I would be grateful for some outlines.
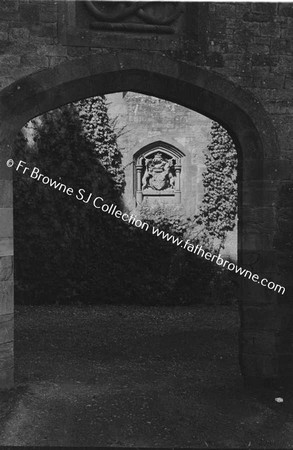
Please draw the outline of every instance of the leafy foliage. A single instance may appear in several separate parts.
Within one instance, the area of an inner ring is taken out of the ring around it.
[[[123,303],[151,305],[190,305],[211,299],[214,291],[214,281],[218,275],[218,268],[209,262],[167,242],[98,210],[90,203],[86,204],[76,200],[75,195],[68,196],[19,171],[15,173],[14,197],[15,211],[15,257],[16,298],[19,303],[70,303],[78,301],[84,303]],[[108,118],[104,98],[97,97],[68,105],[45,114],[31,123],[32,130],[27,129],[18,135],[15,144],[15,158],[24,160],[29,168],[38,167],[41,173],[74,189],[74,195],[80,187],[86,191],[85,200],[91,192],[102,197],[105,203],[114,203],[119,205],[125,182],[115,133]],[[153,208],[146,204],[138,212],[140,218],[159,228],[183,239],[190,235],[195,242],[199,242],[204,227],[184,217],[183,211],[178,208],[157,205]],[[30,146],[29,131],[33,131],[34,143]],[[226,297],[223,290],[223,297],[216,297],[220,303]]]
[[[113,181],[113,185],[112,188],[120,195],[123,193],[125,185],[125,175],[122,166],[122,156],[117,143],[117,137],[110,120],[107,112],[107,108],[104,97],[92,97],[75,103],[75,107],[77,108],[81,122],[83,133],[87,140],[93,144],[99,160],[105,169],[110,175]]]
[[[228,230],[234,230],[237,213],[237,153],[232,140],[227,131],[217,123],[213,122],[211,131],[212,139],[211,143],[206,154],[206,170],[203,174],[204,195],[199,215],[196,222],[204,226],[206,240],[215,245],[218,240],[220,244],[219,249],[223,247]]]
[[[146,222],[150,225],[158,228],[175,236],[183,238],[184,234],[188,228],[189,223],[190,219],[185,216],[183,209],[179,206],[164,204],[157,202],[151,205],[147,202],[143,202],[143,203],[138,209],[138,213],[141,219]]]
[[[75,194],[69,197],[65,194],[27,176],[20,171],[16,172],[14,193],[15,215],[16,279],[20,295],[40,298],[52,301],[80,296],[88,284],[88,276],[89,266],[93,266],[98,249],[102,244],[103,234],[107,221],[103,220],[97,210],[77,201],[75,196],[79,188],[85,189],[86,197],[94,190],[99,192],[106,202],[119,200],[119,189],[113,189],[115,181],[99,160],[94,142],[83,131],[83,123],[80,118],[78,109],[72,104],[42,115],[40,120],[34,121],[33,126],[35,141],[34,148],[30,148],[21,132],[15,142],[15,156],[25,161],[31,170],[35,166],[39,168],[41,173],[74,189]],[[92,252],[92,243],[96,233],[100,233],[99,245]],[[113,142],[114,133],[111,132],[111,142]],[[120,169],[115,160],[114,167]]]
[[[234,288],[231,278],[231,273],[227,274],[223,269],[195,254],[189,252],[185,249],[176,246],[159,239],[157,243],[161,252],[165,251],[167,255],[166,290],[163,303],[172,304],[189,305],[203,302],[218,303],[222,304],[232,302],[235,296]],[[203,246],[201,248],[207,248],[209,242],[207,233],[203,226],[199,225],[196,220],[186,217],[182,207],[178,206],[162,204],[153,204],[143,203],[138,210],[139,217],[151,226],[157,228],[178,238],[186,241],[188,239],[190,244]]]

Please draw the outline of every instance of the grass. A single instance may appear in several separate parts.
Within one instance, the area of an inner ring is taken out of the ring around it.
[[[238,364],[238,334],[239,320],[237,308],[229,306],[161,307],[103,306],[16,307],[16,389],[8,396],[2,396],[0,411],[0,445],[115,446],[243,448],[293,448],[293,429],[292,398],[280,391],[248,389],[244,387]],[[285,396],[283,404],[275,403],[276,396]]]

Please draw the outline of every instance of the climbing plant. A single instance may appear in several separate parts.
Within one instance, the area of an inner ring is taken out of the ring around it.
[[[15,159],[25,161],[29,168],[38,167],[41,173],[74,189],[74,194],[69,196],[38,181],[19,171],[15,173],[14,185],[16,270],[16,289],[19,298],[24,297],[32,301],[56,301],[76,298],[81,294],[85,295],[94,290],[92,281],[95,276],[98,255],[105,255],[105,242],[110,243],[108,218],[103,216],[94,208],[77,201],[75,196],[80,188],[85,190],[85,200],[95,187],[106,202],[117,202],[124,183],[119,164],[121,160],[115,140],[115,134],[108,125],[103,134],[99,131],[95,142],[85,117],[81,120],[81,110],[73,103],[45,114],[30,123],[17,137],[14,148]],[[101,106],[100,123],[106,122],[103,102],[96,100]],[[109,142],[107,154],[102,138]]]
[[[79,101],[74,104],[79,114],[84,134],[87,140],[93,144],[99,161],[103,166],[111,177],[113,181],[113,188],[119,196],[123,193],[125,185],[125,176],[122,164],[122,155],[117,143],[117,134],[114,129],[112,122],[108,115],[107,107],[104,96],[96,96]]]
[[[223,247],[228,231],[233,230],[235,226],[237,213],[237,154],[235,146],[228,132],[217,122],[213,122],[211,130],[211,142],[207,149],[205,160],[206,169],[203,173],[204,196],[197,219],[197,223],[203,226],[206,239],[209,241],[211,246],[219,250]]]
[[[186,217],[183,208],[175,205],[161,204],[158,202],[151,205],[147,202],[143,202],[137,209],[137,213],[141,220],[148,223],[151,227],[153,226],[158,228],[175,236],[177,236],[183,239],[184,235],[189,226],[190,219]]]
[[[181,248],[159,239],[148,232],[144,232],[93,208],[91,204],[85,204],[40,182],[21,172],[15,172],[14,198],[16,299],[28,303],[62,302],[105,303],[137,303],[146,305],[169,304],[194,304],[211,298],[211,282],[217,274],[217,266],[201,259]],[[71,104],[45,114],[33,122],[17,138],[15,145],[15,160],[22,159],[31,168],[38,167],[43,174],[73,188],[75,193],[78,188],[83,188],[88,194],[95,188],[98,195],[104,198],[105,203],[118,203],[125,184],[116,134],[107,115],[104,98],[98,97]],[[141,218],[175,236],[185,239],[189,236],[188,231],[193,228],[196,232],[193,238],[200,242],[198,231],[206,228],[201,224],[194,227],[194,221],[186,219],[180,208],[144,205],[140,212]]]

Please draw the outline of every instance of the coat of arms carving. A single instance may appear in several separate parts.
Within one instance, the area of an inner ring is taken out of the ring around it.
[[[142,190],[149,188],[161,191],[166,189],[170,189],[174,190],[175,186],[175,176],[174,172],[173,161],[169,159],[164,158],[161,152],[157,152],[152,158],[146,158],[145,171],[142,180]]]
[[[91,15],[96,21],[91,23],[92,28],[104,30],[142,32],[174,33],[175,29],[172,27],[183,12],[183,8],[180,2],[134,2],[98,1],[84,0],[84,4]]]

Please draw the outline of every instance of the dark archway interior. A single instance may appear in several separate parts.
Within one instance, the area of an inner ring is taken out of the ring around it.
[[[238,150],[239,172],[238,170],[239,199],[241,205],[243,176],[246,177],[245,168],[252,164],[255,172],[262,171],[262,162],[264,155],[264,148],[268,153],[273,146],[276,138],[272,135],[273,129],[267,125],[260,136],[252,117],[256,113],[259,123],[259,129],[266,121],[266,114],[256,109],[261,108],[253,98],[249,98],[248,94],[223,79],[201,69],[197,70],[190,68],[186,71],[183,63],[182,75],[178,76],[163,75],[150,70],[126,69],[112,71],[108,69],[101,73],[88,76],[80,75],[81,68],[79,63],[74,75],[74,63],[69,63],[55,69],[27,77],[15,83],[2,93],[3,117],[14,116],[13,122],[9,121],[3,123],[3,137],[11,135],[33,117],[71,102],[92,96],[129,90],[153,96],[177,103],[215,120],[228,130]],[[239,207],[239,235],[242,228],[242,211]],[[92,67],[93,72],[100,68]],[[265,147],[262,139],[266,140]],[[246,162],[245,167],[243,163],[244,158]],[[243,109],[248,108],[248,113]],[[184,78],[188,78],[188,83]]]
[[[241,178],[239,182],[240,191],[239,198],[241,203],[244,189],[251,190],[250,180],[257,180],[258,189],[262,189],[265,158],[270,158],[278,146],[274,130],[267,115],[257,100],[251,95],[220,76],[184,63],[161,57],[158,62],[153,55],[149,56],[124,52],[117,61],[116,56],[84,58],[62,64],[56,68],[42,71],[21,79],[2,91],[0,95],[1,113],[1,123],[0,134],[2,150],[1,155],[1,175],[3,179],[11,179],[11,171],[5,164],[11,153],[11,144],[17,131],[29,120],[45,112],[79,99],[101,94],[130,90],[172,101],[194,110],[218,122],[226,128],[241,151],[240,166]],[[250,255],[251,251],[245,248],[247,236],[252,233],[244,217],[242,204],[239,210],[239,262],[245,265],[246,253]],[[267,254],[270,259],[273,250],[264,243],[265,236],[259,233],[254,250],[262,255]],[[258,209],[260,205],[256,198],[250,197],[248,207]],[[251,366],[241,359],[241,367],[244,374],[249,373]],[[241,298],[245,299],[246,288],[246,284],[241,287]],[[241,314],[241,331],[245,325]],[[244,340],[241,345],[240,358],[243,351]]]
[[[29,317],[29,309],[17,318],[16,372],[18,381],[27,382],[26,375],[37,386],[42,383],[44,393],[50,383],[59,383],[62,388],[66,384],[68,403],[72,400],[72,388],[78,379],[78,400],[74,407],[69,405],[66,415],[71,422],[72,414],[79,416],[77,405],[80,401],[90,403],[88,396],[82,389],[85,384],[91,391],[92,398],[97,398],[95,391],[97,385],[108,391],[108,406],[99,400],[99,413],[106,421],[123,422],[122,414],[116,411],[116,404],[127,418],[128,424],[122,426],[129,432],[128,428],[140,429],[142,421],[146,420],[156,436],[156,427],[164,430],[163,435],[173,442],[165,411],[174,410],[176,403],[180,402],[176,415],[181,415],[181,408],[187,400],[188,410],[182,422],[183,434],[188,433],[192,413],[198,400],[199,391],[210,390],[218,377],[225,377],[228,371],[230,380],[229,389],[234,389],[241,378],[237,358],[237,337],[235,311],[226,307],[223,311],[233,330],[221,329],[211,332],[211,327],[216,320],[222,327],[223,312],[218,310],[205,319],[203,311],[189,313],[185,308],[173,314],[172,309],[165,308],[158,312],[147,308],[132,311],[126,307],[93,309],[86,315],[81,307],[74,305],[72,318],[65,308],[50,309],[49,319],[45,319],[46,310],[41,308],[32,308]],[[77,431],[81,424],[88,423],[88,436],[83,438],[88,444],[97,440],[96,422],[91,417],[91,411],[87,411],[76,427]],[[42,326],[42,338],[37,340],[38,327]],[[210,402],[214,394],[209,393],[202,396]],[[30,342],[31,350],[25,351],[23,343]],[[81,439],[74,430],[73,435],[78,443]],[[191,323],[197,323],[199,328],[196,332]],[[111,363],[115,367],[112,374],[109,370]],[[156,418],[157,424],[154,429],[152,418]],[[54,425],[59,433],[60,427],[55,421]],[[135,420],[131,417],[127,414],[136,414]],[[47,357],[43,357],[47,345]],[[61,405],[61,416],[65,412]],[[20,364],[25,369],[20,371]],[[226,360],[223,365],[221,357]],[[173,393],[167,392],[170,387]],[[44,401],[44,409],[48,404]],[[113,415],[114,419],[108,419]]]
[[[154,143],[143,146],[139,151],[134,154],[134,157],[137,158],[143,153],[147,152],[147,156],[155,151],[153,148],[153,146],[156,150],[158,146],[163,148],[164,149],[168,152],[168,158],[171,158],[171,160],[174,167],[175,161],[174,157],[175,158],[180,158],[185,156],[183,152],[177,148],[170,144],[168,144],[162,141],[155,141]],[[41,158],[38,162],[37,160],[37,165],[41,167],[42,165],[42,161]],[[175,175],[175,170],[176,169],[172,168],[172,173],[174,177]],[[134,177],[135,181],[136,179],[136,174]],[[154,303],[153,301],[152,304]]]

